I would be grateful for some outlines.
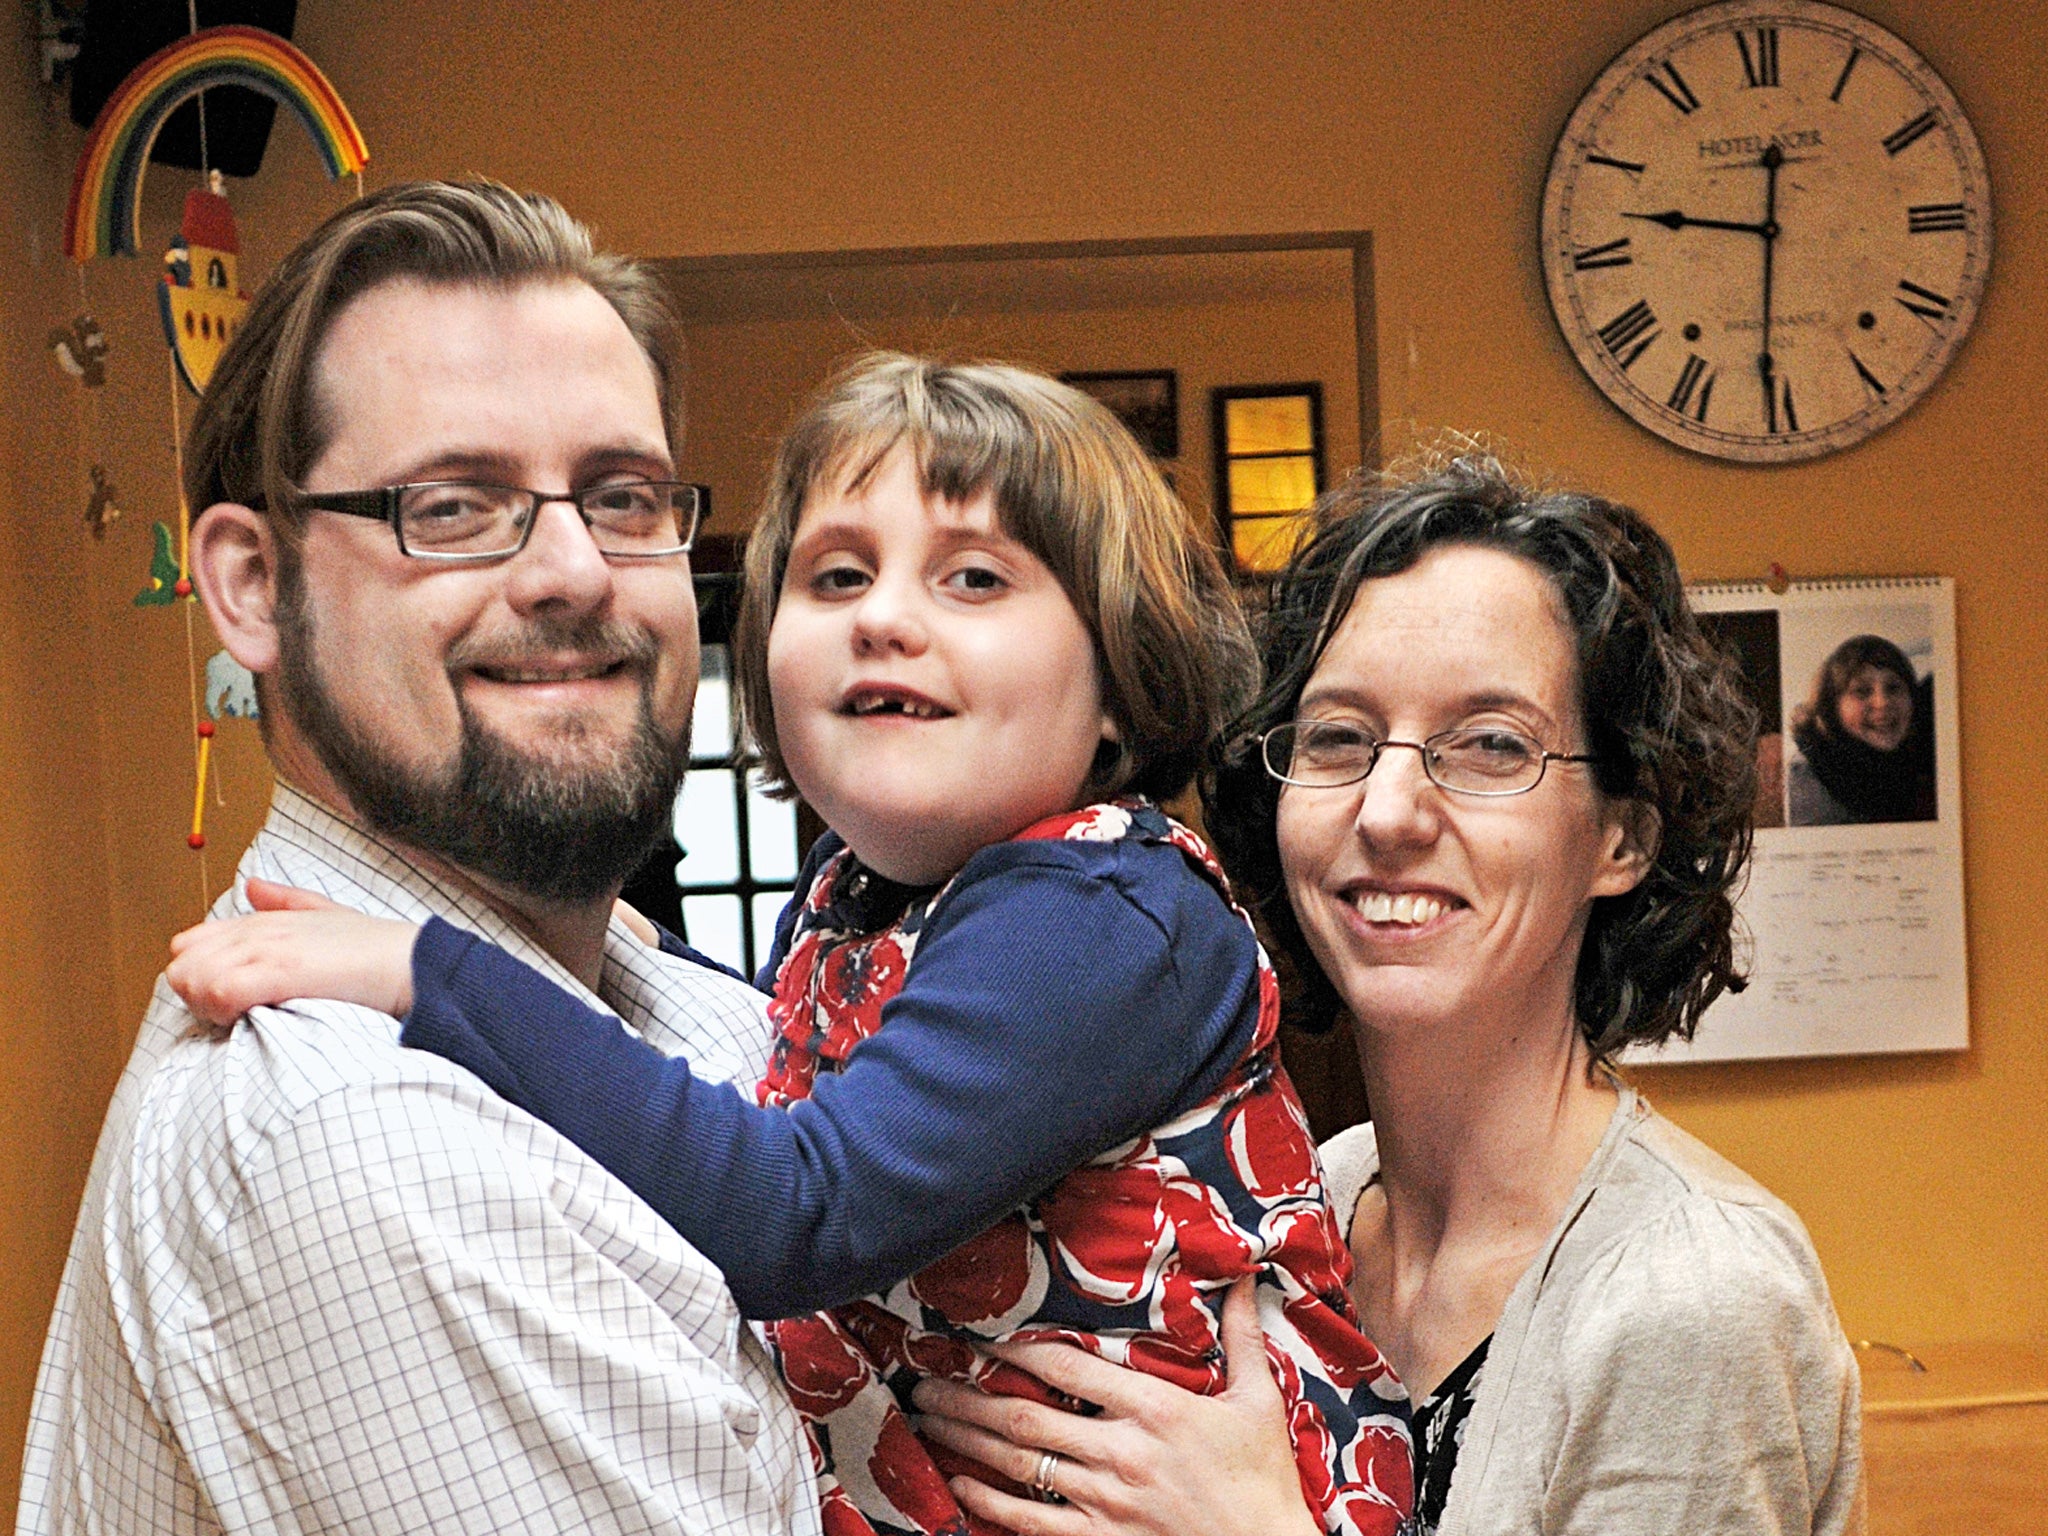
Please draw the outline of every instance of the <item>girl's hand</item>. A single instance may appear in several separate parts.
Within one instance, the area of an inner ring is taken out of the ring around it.
[[[1285,1405],[1268,1366],[1250,1277],[1235,1284],[1225,1302],[1221,1330],[1228,1374],[1228,1388],[1218,1397],[1203,1397],[1057,1342],[997,1346],[994,1352],[1055,1388],[1100,1406],[1100,1417],[1088,1417],[934,1378],[915,1388],[920,1433],[1028,1486],[1035,1484],[1044,1451],[1057,1453],[1050,1482],[1065,1504],[1013,1497],[965,1476],[952,1480],[954,1494],[969,1512],[1027,1536],[1320,1536],[1321,1524],[1304,1499],[1285,1424]]]
[[[253,878],[246,887],[255,915],[204,922],[173,937],[166,979],[197,1017],[224,1029],[250,1009],[302,997],[338,998],[402,1018],[412,1005],[411,951],[419,928],[411,924],[364,915],[309,892]]]

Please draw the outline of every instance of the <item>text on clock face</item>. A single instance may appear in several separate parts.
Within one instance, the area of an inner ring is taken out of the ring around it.
[[[1715,160],[1744,155],[1760,156],[1766,148],[1774,145],[1783,152],[1823,147],[1823,131],[1817,127],[1786,130],[1765,135],[1749,134],[1712,139],[1701,139],[1698,144],[1698,157],[1704,160]]]

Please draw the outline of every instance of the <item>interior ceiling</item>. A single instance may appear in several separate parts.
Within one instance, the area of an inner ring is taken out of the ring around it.
[[[1003,313],[1188,306],[1253,299],[1352,301],[1353,251],[1347,247],[1318,249],[937,259],[910,258],[790,265],[766,257],[762,265],[701,266],[686,260],[659,262],[685,324],[844,318],[933,317],[954,313]]]

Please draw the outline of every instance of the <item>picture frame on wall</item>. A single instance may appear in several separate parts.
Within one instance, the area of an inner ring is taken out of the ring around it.
[[[1177,373],[1172,370],[1126,370],[1118,371],[1073,371],[1060,373],[1059,379],[1097,400],[1119,418],[1153,459],[1175,460],[1180,454]]]

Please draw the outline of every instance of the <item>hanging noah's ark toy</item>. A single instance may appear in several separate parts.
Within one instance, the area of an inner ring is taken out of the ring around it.
[[[203,393],[227,344],[249,306],[249,297],[240,287],[238,275],[239,243],[237,228],[227,199],[220,193],[218,172],[212,174],[212,188],[193,188],[186,197],[180,229],[165,252],[165,268],[158,292],[160,317],[181,377],[195,393]]]

